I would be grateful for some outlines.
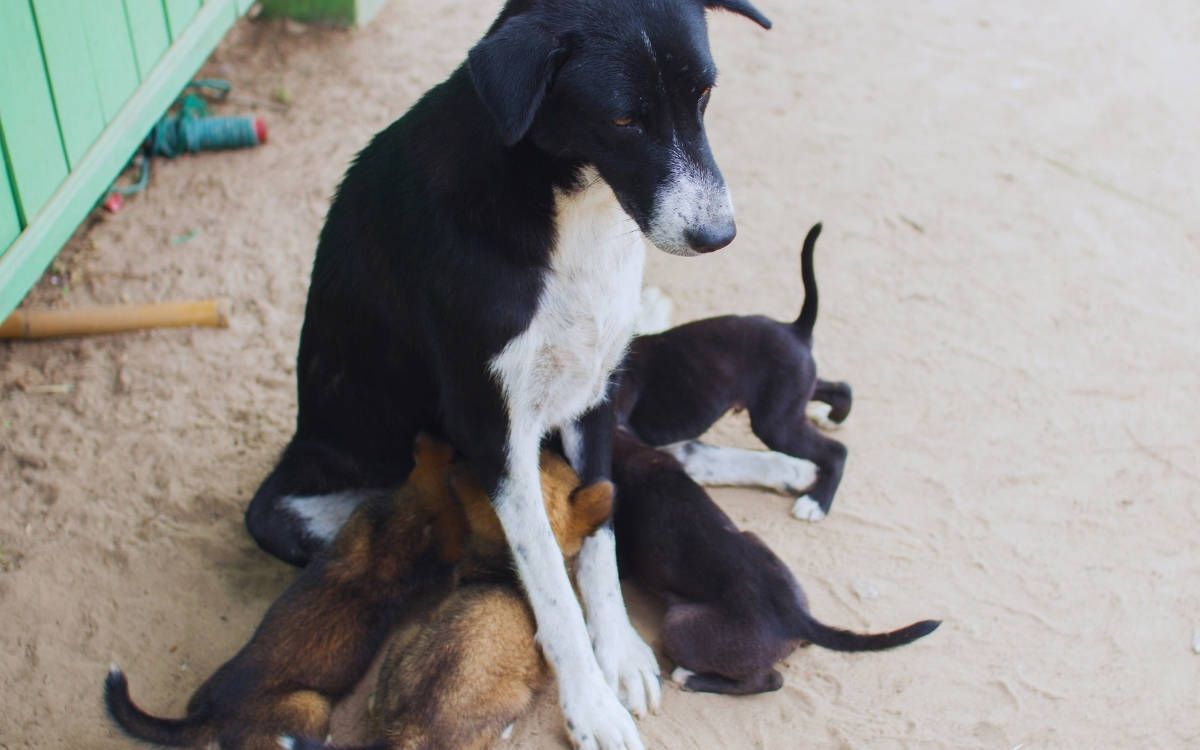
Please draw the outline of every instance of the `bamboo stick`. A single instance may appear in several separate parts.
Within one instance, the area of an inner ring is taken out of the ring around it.
[[[110,333],[158,327],[206,326],[211,327],[227,327],[230,305],[228,298],[198,301],[107,306],[57,311],[18,311],[11,314],[0,326],[0,339],[17,338],[29,339]]]

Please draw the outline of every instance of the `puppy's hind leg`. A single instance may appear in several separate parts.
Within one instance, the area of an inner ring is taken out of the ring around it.
[[[243,750],[278,750],[282,734],[309,737],[325,737],[329,730],[331,707],[327,698],[316,691],[303,690],[265,699],[260,706],[253,707],[248,716],[223,730],[218,737],[218,747],[239,748]]]
[[[779,654],[774,638],[752,625],[729,617],[707,605],[678,603],[669,608],[663,623],[663,643],[668,656],[679,665],[672,674],[672,680],[688,691],[744,695],[778,690],[782,685],[782,676],[771,666]]]
[[[773,667],[764,672],[742,680],[733,680],[714,673],[689,673],[676,680],[684,690],[695,692],[705,692],[732,695],[747,695],[777,691],[782,687],[783,681],[782,675]]]
[[[770,449],[812,461],[818,468],[817,480],[809,490],[795,501],[791,513],[798,520],[821,521],[828,513],[841,480],[848,451],[844,445],[819,433],[815,427],[809,423],[800,409],[798,414],[790,413],[785,417],[768,414],[766,419],[761,419],[755,411],[751,410],[751,422],[753,431]]]
[[[808,419],[823,430],[833,430],[838,428],[849,415],[852,405],[852,391],[850,385],[844,382],[835,382],[818,379],[811,399],[806,408]]]

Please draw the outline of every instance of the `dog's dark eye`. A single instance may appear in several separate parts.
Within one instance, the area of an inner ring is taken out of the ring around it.
[[[622,128],[635,126],[635,119],[631,116],[624,116],[613,119],[613,124]]]
[[[698,102],[698,107],[701,114],[705,112],[708,105],[713,86],[707,86],[701,93]]]

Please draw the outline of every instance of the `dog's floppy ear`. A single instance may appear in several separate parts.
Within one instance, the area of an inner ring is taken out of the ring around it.
[[[500,27],[477,43],[468,53],[468,68],[477,93],[497,125],[503,142],[507,146],[514,145],[526,135],[567,51],[549,31],[528,15],[523,14],[509,18]]]
[[[765,29],[770,29],[772,26],[772,22],[749,2],[745,0],[705,0],[705,7],[710,8],[717,8],[727,10],[744,16],[756,22]]]

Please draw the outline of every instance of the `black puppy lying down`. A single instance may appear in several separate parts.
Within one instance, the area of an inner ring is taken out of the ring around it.
[[[775,690],[782,686],[782,676],[772,665],[805,642],[840,651],[880,650],[906,644],[935,630],[941,622],[925,620],[885,634],[860,634],[826,626],[810,616],[802,589],[784,564],[752,533],[740,531],[674,458],[643,443],[621,428],[614,437],[614,477],[619,499],[615,520],[620,571],[648,589],[664,595],[668,605],[661,636],[667,656],[684,670],[680,683],[689,690],[736,694],[748,694]]]
[[[827,514],[841,478],[847,452],[842,444],[821,434],[806,418],[806,407],[813,399],[830,405],[829,420],[838,424],[846,418],[853,403],[849,384],[819,380],[811,351],[818,299],[813,263],[814,246],[822,225],[816,224],[806,236],[801,255],[801,271],[806,298],[795,322],[780,322],[764,316],[726,315],[690,322],[662,332],[635,338],[625,359],[616,403],[618,419],[644,442],[665,448],[679,459],[696,480],[708,484],[761,484],[798,496],[791,513],[801,520],[818,521]],[[747,408],[754,433],[775,454],[712,446],[694,441],[728,410]],[[804,461],[781,461],[778,452]],[[808,460],[817,465],[815,480]]]

